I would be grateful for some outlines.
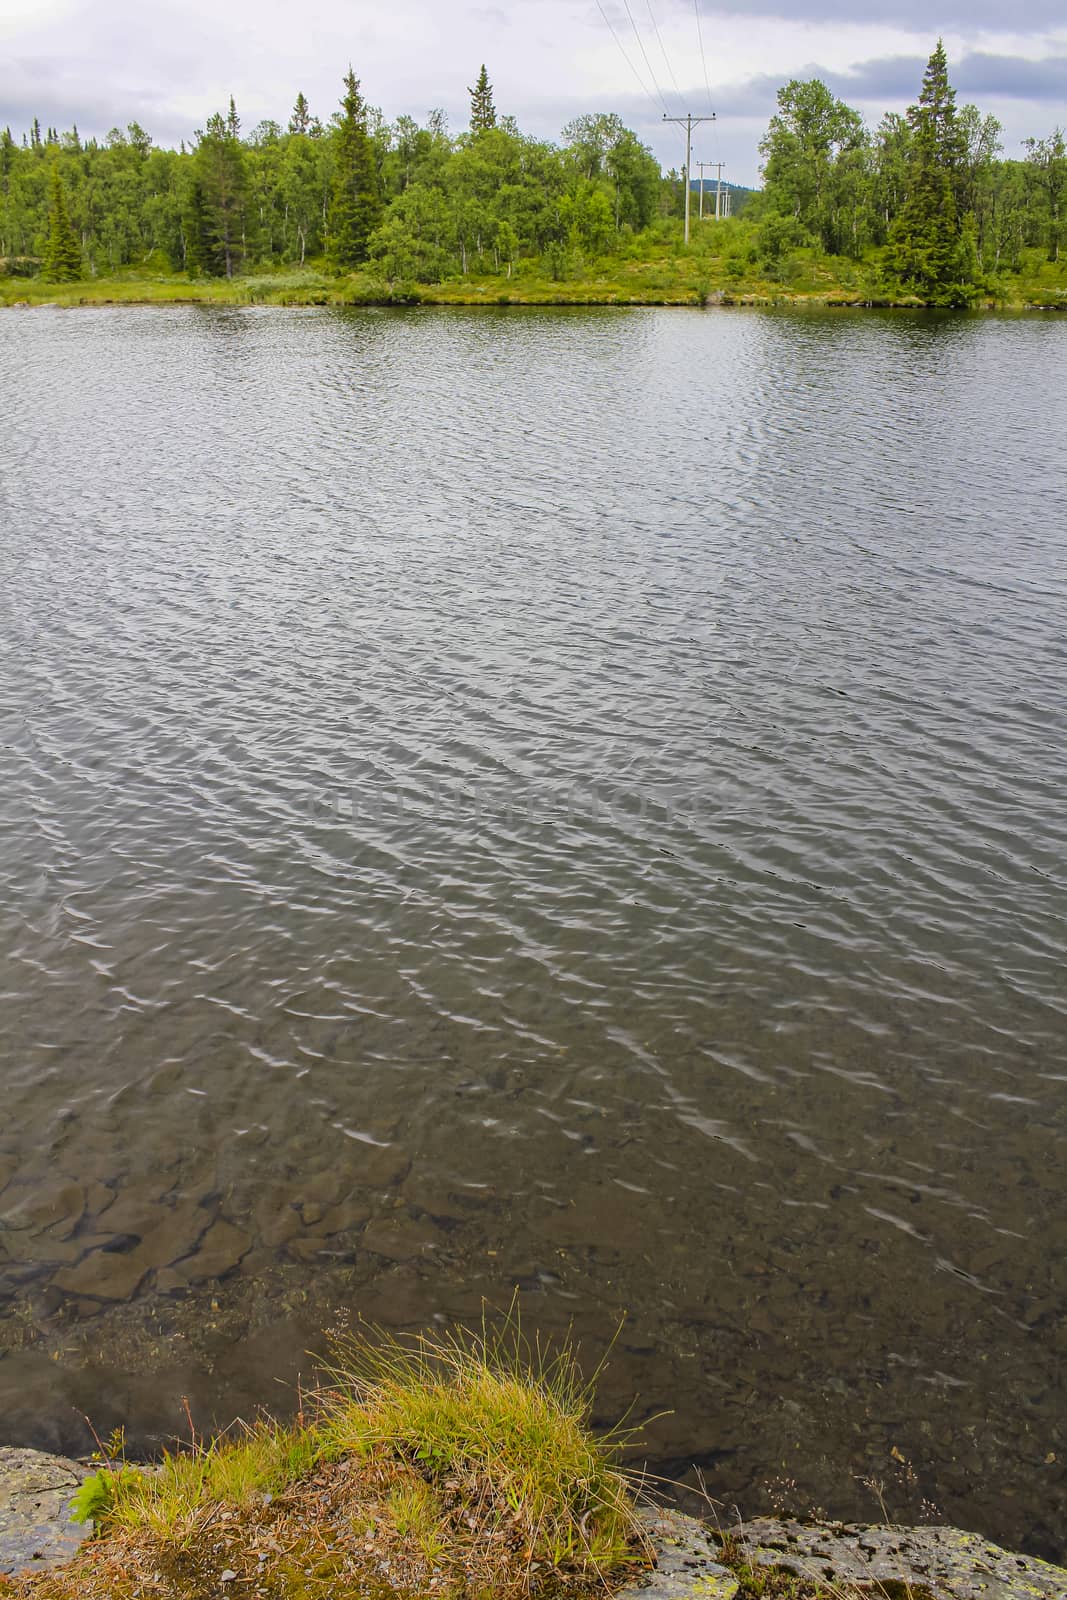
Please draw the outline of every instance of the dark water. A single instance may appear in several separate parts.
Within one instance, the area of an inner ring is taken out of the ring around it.
[[[1044,320],[734,313],[425,313],[37,309],[0,320],[0,913],[3,1063],[0,1139],[0,1430],[5,1441],[84,1446],[83,1412],[148,1446],[179,1428],[182,1393],[205,1422],[265,1402],[283,1409],[323,1325],[342,1307],[399,1328],[477,1316],[518,1289],[527,1327],[575,1330],[591,1362],[626,1315],[601,1395],[603,1413],[674,1411],[649,1425],[647,1455],[678,1474],[696,1460],[712,1494],[751,1513],[773,1502],[877,1516],[865,1479],[882,1480],[891,1515],[950,1519],[1046,1554],[1063,1554],[1063,1110],[1067,1080],[1067,529],[1064,518],[1067,324]]]

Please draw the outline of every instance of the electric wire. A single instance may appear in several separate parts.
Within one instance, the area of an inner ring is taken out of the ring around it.
[[[664,115],[670,116],[670,109],[660,88],[653,68],[643,41],[639,32],[628,0],[622,0],[635,38],[656,92],[663,107]]]
[[[643,92],[648,97],[658,115],[659,110],[655,98],[641,76],[622,43],[607,13],[601,0],[597,0],[597,5],[601,15],[622,55]]]
[[[652,5],[652,0],[646,0],[648,12],[664,63],[679,101],[684,100],[670,60],[666,51],[658,23]]]
[[[702,34],[699,5],[699,0],[694,0],[694,10],[696,21],[698,40],[708,101],[709,110],[714,117],[714,113],[707,64]]]

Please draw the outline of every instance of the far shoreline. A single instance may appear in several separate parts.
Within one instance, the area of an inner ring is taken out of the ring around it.
[[[356,310],[361,309],[412,310],[422,308],[450,308],[500,310],[529,309],[668,309],[691,310],[744,309],[936,312],[949,315],[1049,313],[1067,313],[1067,301],[1044,301],[984,299],[965,306],[947,307],[909,298],[847,296],[839,294],[792,294],[725,291],[628,295],[582,288],[574,292],[490,293],[482,291],[453,291],[432,285],[414,292],[351,293],[343,291],[272,292],[235,285],[181,286],[179,293],[169,284],[160,292],[126,283],[101,280],[96,284],[49,285],[49,291],[7,298],[0,285],[0,311],[131,307],[199,307]]]

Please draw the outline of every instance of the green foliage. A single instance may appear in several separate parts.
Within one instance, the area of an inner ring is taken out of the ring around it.
[[[98,1529],[114,1516],[116,1504],[131,1487],[142,1482],[143,1475],[132,1467],[124,1465],[114,1468],[103,1466],[83,1480],[71,1501],[71,1517],[74,1522],[82,1524],[92,1522]]]
[[[765,217],[758,230],[757,260],[765,267],[777,267],[783,257],[798,250],[814,246],[817,241],[807,227],[795,217],[772,213]]]
[[[205,130],[199,132],[187,213],[187,262],[190,271],[232,278],[250,253],[251,224],[245,151],[239,137],[239,122],[232,97],[227,118],[218,113],[209,118]]]
[[[819,79],[805,82],[794,80],[778,92],[778,109],[759,148],[766,159],[764,174],[771,212],[791,218],[819,239],[825,251],[836,254],[851,248],[857,255],[867,236],[865,176],[867,171],[869,138],[858,113],[836,98]]]
[[[455,241],[455,224],[453,212],[442,189],[417,184],[408,189],[395,201],[382,225],[376,230],[369,243],[369,257],[379,265],[389,281],[400,279],[428,283],[437,281],[447,274]]]
[[[220,1437],[203,1446],[166,1453],[156,1472],[144,1472],[127,1465],[115,1470],[104,1468],[85,1481],[75,1499],[77,1521],[90,1518],[103,1530],[139,1528],[165,1538],[205,1505],[220,1503],[235,1507],[251,1506],[266,1494],[278,1494],[324,1459],[324,1444],[316,1429],[287,1428],[270,1421],[241,1428],[236,1438]]]
[[[1067,198],[1067,143],[1062,130],[1057,127],[1049,137],[1041,140],[1029,139],[1025,141],[1027,152],[1027,175],[1035,192],[1039,196],[1047,233],[1049,262],[1057,262],[1067,221],[1065,202]]]
[[[763,141],[765,188],[748,210],[762,219],[757,261],[771,280],[798,284],[804,263],[798,256],[816,248],[831,258],[849,257],[858,267],[833,269],[843,286],[861,280],[871,296],[935,305],[964,305],[995,290],[997,273],[1019,270],[1027,249],[1047,238],[1050,260],[1056,260],[1067,187],[1067,163],[1061,135],[1027,143],[1027,162],[1001,161],[1000,124],[970,104],[957,110],[941,41],[929,59],[919,98],[905,117],[887,113],[872,136],[856,114],[817,80],[790,83],[778,93],[778,110]],[[882,252],[877,263],[869,259],[872,247]],[[738,277],[736,257],[727,274]],[[789,234],[787,222],[806,232]]]
[[[659,167],[651,153],[622,122],[618,115],[601,113],[574,119],[562,132],[567,144],[565,153],[579,178],[597,185],[609,198],[616,232],[624,227],[645,228],[656,214],[661,184]]]
[[[651,1554],[631,1482],[615,1465],[621,1438],[597,1438],[590,1429],[591,1389],[578,1375],[572,1351],[530,1347],[513,1315],[499,1329],[399,1340],[378,1333],[339,1337],[326,1384],[289,1428],[267,1420],[167,1453],[153,1468],[103,1465],[78,1491],[76,1514],[95,1523],[96,1539],[69,1566],[16,1583],[17,1591],[48,1600],[131,1600],[149,1592],[189,1600],[222,1593],[225,1585],[291,1600],[329,1593],[373,1597],[436,1593],[529,1600],[535,1595],[606,1593],[620,1566],[648,1566]],[[99,1450],[109,1461],[123,1452],[121,1436]]]
[[[311,122],[310,112],[307,100],[302,92],[298,92],[291,117],[288,124],[288,133],[296,135],[305,136],[309,133]]]

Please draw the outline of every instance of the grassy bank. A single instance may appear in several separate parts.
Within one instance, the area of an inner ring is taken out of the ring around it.
[[[309,305],[615,305],[798,304],[919,306],[919,301],[893,292],[884,279],[882,262],[876,251],[860,262],[807,249],[774,258],[762,254],[757,227],[740,221],[697,224],[692,243],[687,247],[667,228],[637,236],[616,256],[590,263],[574,257],[557,276],[549,276],[540,261],[520,262],[511,276],[463,276],[430,285],[385,280],[371,270],[335,277],[316,264],[301,269],[285,268],[228,280],[196,279],[163,270],[133,270],[71,284],[50,284],[36,277],[0,277],[0,305],[51,303],[66,306],[110,304]],[[1040,250],[1025,250],[1015,270],[992,274],[976,304],[990,309],[1067,308],[1067,262],[1049,263]]]
[[[9,1592],[26,1600],[203,1600],[223,1594],[254,1594],[265,1600],[337,1600],[346,1596],[521,1600],[530,1595],[601,1595],[650,1563],[632,1484],[617,1466],[617,1441],[596,1438],[589,1428],[590,1393],[568,1352],[549,1359],[528,1350],[513,1331],[500,1340],[484,1334],[398,1344],[342,1339],[323,1386],[290,1427],[266,1421],[205,1444],[194,1439],[150,1470],[107,1459],[80,1489],[75,1506],[98,1533],[65,1568],[12,1581]]]

